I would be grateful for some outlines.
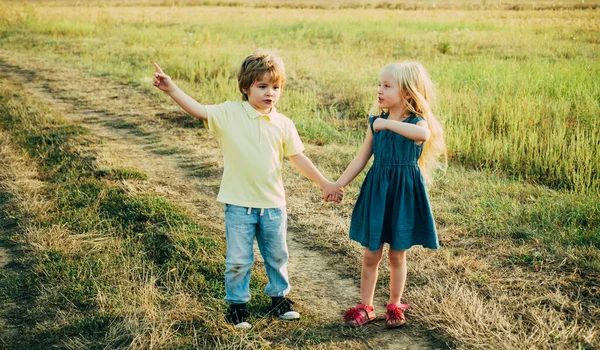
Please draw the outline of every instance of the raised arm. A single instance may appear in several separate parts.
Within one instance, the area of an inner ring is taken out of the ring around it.
[[[378,118],[373,122],[373,127],[376,132],[385,129],[389,130],[413,140],[419,142],[425,142],[429,139],[431,135],[428,126],[427,122],[424,120],[419,121],[417,124],[412,124],[404,122],[390,120],[382,118]]]
[[[336,184],[343,187],[347,186],[365,167],[371,157],[373,153],[372,143],[373,139],[373,135],[369,126],[366,133],[365,140],[357,156],[353,159],[344,172],[337,181]]]
[[[204,120],[208,119],[206,108],[181,90],[176,86],[169,76],[164,73],[157,63],[154,63],[156,70],[153,81],[153,85],[159,89],[166,92],[178,105],[194,118],[198,118]]]
[[[334,183],[327,180],[319,171],[308,157],[301,152],[288,158],[294,166],[297,169],[305,176],[319,185],[323,193],[322,198],[332,200],[338,202],[343,198],[343,189],[338,186]],[[332,194],[333,198],[330,197]]]

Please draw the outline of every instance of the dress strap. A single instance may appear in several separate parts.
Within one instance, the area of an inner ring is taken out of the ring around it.
[[[424,120],[424,118],[418,116],[412,115],[409,116],[409,117],[404,120],[404,122],[410,123],[412,124],[416,124],[422,120]]]

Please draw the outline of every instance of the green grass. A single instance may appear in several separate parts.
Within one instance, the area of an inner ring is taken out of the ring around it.
[[[100,169],[95,171],[96,177],[103,178],[107,178],[113,180],[123,180],[132,179],[145,180],[149,177],[145,173],[138,170],[134,168],[112,168],[108,169]]]
[[[181,147],[175,146],[171,146],[173,147],[167,147],[159,148],[153,151],[153,153],[160,155],[171,155],[179,153],[185,152],[185,149]]]
[[[599,143],[600,68],[597,64],[600,29],[595,23],[596,10],[565,10],[560,12],[487,10],[463,12],[456,10],[395,12],[395,21],[389,21],[386,11],[373,9],[329,11],[280,9],[267,21],[248,22],[229,8],[108,8],[26,8],[8,7],[0,13],[0,27],[4,32],[0,42],[4,48],[26,50],[45,55],[60,55],[62,59],[101,75],[116,76],[136,85],[151,76],[153,61],[158,61],[168,74],[190,94],[205,104],[239,99],[235,78],[238,66],[244,56],[258,47],[277,47],[287,64],[288,82],[279,108],[295,121],[303,138],[316,144],[359,142],[363,138],[365,113],[374,99],[378,70],[387,62],[409,59],[423,61],[437,85],[439,98],[438,114],[444,122],[451,157],[465,165],[481,169],[502,170],[515,177],[554,188],[597,195],[600,191],[600,154],[595,151]],[[181,124],[185,118],[177,114],[172,121]],[[195,127],[200,124],[187,119],[186,126]],[[258,15],[260,10],[246,9],[252,15]],[[148,84],[142,84],[142,89],[154,89]],[[221,18],[232,18],[224,24]],[[117,127],[131,127],[126,123]]]
[[[600,273],[600,200],[547,189],[539,186],[525,185],[507,179],[501,175],[482,172],[467,172],[459,168],[451,170],[447,177],[441,178],[431,190],[431,195],[436,212],[436,220],[442,227],[460,227],[463,235],[485,240],[506,240],[523,249],[519,254],[527,258],[522,261],[529,266],[536,259],[552,260],[553,264],[566,263]],[[467,187],[470,191],[460,191]],[[513,256],[508,259],[514,261]]]
[[[202,178],[207,177],[211,175],[211,169],[207,168],[203,168],[201,169],[195,170],[191,172],[190,171],[190,176],[198,177]]]

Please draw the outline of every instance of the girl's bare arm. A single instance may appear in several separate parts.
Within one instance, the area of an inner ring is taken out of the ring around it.
[[[373,139],[373,135],[369,126],[366,133],[365,140],[358,153],[356,157],[353,159],[344,172],[337,181],[336,183],[341,186],[344,187],[354,180],[354,179],[365,167],[371,157],[373,153],[372,143]]]
[[[389,120],[382,118],[378,118],[373,122],[373,127],[376,132],[385,129],[389,130],[413,140],[419,142],[425,142],[429,139],[431,135],[428,126],[427,122],[424,120],[419,121],[417,124],[412,124],[399,121]]]

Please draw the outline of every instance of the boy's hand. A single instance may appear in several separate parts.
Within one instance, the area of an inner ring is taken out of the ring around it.
[[[175,85],[169,76],[164,73],[157,63],[153,63],[156,69],[153,80],[153,85],[159,89],[168,93],[170,91],[175,88]]]
[[[322,199],[329,202],[329,201],[333,201],[337,203],[339,203],[343,198],[343,191],[344,191],[343,187],[338,185],[337,183],[327,182],[323,187],[322,189],[323,193]]]

